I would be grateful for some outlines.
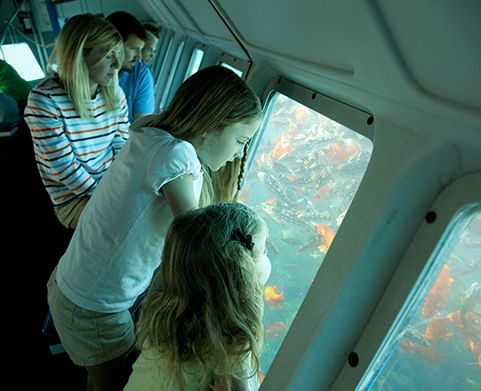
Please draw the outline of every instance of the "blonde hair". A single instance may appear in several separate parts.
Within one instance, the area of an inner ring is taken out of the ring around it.
[[[240,122],[249,123],[260,118],[262,114],[260,101],[256,94],[243,80],[230,70],[221,66],[210,66],[199,71],[184,81],[177,91],[167,109],[162,113],[150,125],[167,131],[177,138],[189,140],[209,132],[221,132],[228,126]],[[204,206],[213,203],[234,201],[237,195],[239,174],[242,170],[244,158],[238,158],[231,162],[227,163],[225,167],[215,173],[204,166],[204,183],[201,195],[200,205]]]
[[[105,20],[92,14],[84,14],[71,17],[62,28],[49,61],[49,67],[60,80],[80,117],[87,118],[91,116],[87,104],[91,100],[89,71],[84,58],[90,50],[96,47],[105,46],[106,50],[105,56],[113,49],[117,48],[123,54],[123,45],[122,38],[114,26]],[[98,86],[104,98],[109,111],[119,110],[120,93],[118,83],[118,76],[116,72],[114,78],[108,86]],[[123,63],[123,58],[119,58],[119,63]]]
[[[257,375],[263,332],[262,320],[263,310],[262,289],[255,270],[255,262],[252,251],[255,247],[252,237],[258,234],[262,228],[262,221],[253,210],[239,203],[226,203],[198,209],[177,216],[170,227],[166,239],[161,263],[142,305],[141,314],[137,326],[138,348],[153,348],[168,359],[170,378],[167,382],[183,389],[186,365],[193,363],[200,364],[204,377],[198,380],[205,386],[211,383],[214,378],[223,378],[229,385],[231,377],[241,379]],[[250,365],[255,373],[246,373],[242,365],[247,357],[251,360]]]

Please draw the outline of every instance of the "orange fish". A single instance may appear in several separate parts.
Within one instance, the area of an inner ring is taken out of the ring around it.
[[[467,342],[468,350],[473,353],[474,353],[477,358],[477,363],[481,368],[481,344],[477,342],[470,338],[469,338],[465,341]]]
[[[303,122],[308,115],[309,114],[309,110],[305,107],[300,106],[295,108],[295,119],[297,123],[302,122]]]
[[[401,339],[400,345],[405,349],[410,352],[423,358],[428,361],[435,362],[439,362],[443,360],[442,354],[432,345],[428,346],[415,344]]]
[[[292,182],[291,183],[296,181],[298,178],[297,176],[293,175],[288,175],[287,178],[288,182]]]
[[[258,375],[259,383],[262,384],[265,378],[265,374],[263,372],[259,371]]]
[[[287,324],[281,321],[279,321],[271,324],[265,328],[265,333],[267,337],[272,338],[276,338],[282,335],[287,328]]]
[[[457,310],[447,315],[447,319],[453,323],[459,328],[463,328],[464,327],[462,322],[461,319],[461,314],[460,310]]]
[[[277,286],[273,285],[274,286],[266,286],[264,290],[264,300],[268,303],[272,305],[277,307],[281,307],[282,304],[281,304],[284,299],[284,292],[277,289]]]
[[[477,363],[481,368],[481,344],[475,341],[481,337],[474,335],[469,328],[471,321],[477,322],[475,324],[481,320],[481,314],[473,312],[467,312],[464,316],[464,320],[461,316],[461,311],[458,310],[447,315],[448,320],[454,324],[457,328],[460,334],[463,338],[466,344],[469,351],[477,356]]]
[[[271,199],[267,199],[265,202],[265,204],[270,205],[275,205],[277,201],[276,198],[269,198]]]
[[[331,184],[327,183],[323,185],[314,193],[313,197],[313,201],[316,203],[318,203],[326,199],[333,188]]]
[[[322,237],[321,244],[319,248],[321,252],[326,253],[330,247],[335,236],[335,232],[330,229],[327,225],[323,224],[316,224],[315,227],[317,233]]]
[[[343,145],[338,143],[334,143],[329,145],[327,151],[325,151],[329,158],[333,160],[337,165],[339,165],[347,161],[350,157],[359,152],[359,148],[356,144],[352,143],[347,144]]]
[[[292,139],[296,140],[304,137],[304,136],[297,128],[289,132],[289,137]]]
[[[439,309],[443,307],[448,297],[449,292],[450,288],[454,281],[454,279],[450,277],[450,271],[449,266],[445,264],[442,269],[440,273],[436,279],[426,298],[423,306],[422,313],[425,317],[430,317],[437,314]]]
[[[286,140],[283,135],[281,135],[273,148],[271,154],[272,159],[276,160],[280,160],[293,150],[293,144]]]
[[[430,341],[448,340],[453,334],[449,327],[450,324],[448,319],[433,319],[427,326],[424,333],[425,337]]]

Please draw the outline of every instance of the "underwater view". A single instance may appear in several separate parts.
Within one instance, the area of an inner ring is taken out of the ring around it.
[[[446,244],[435,261],[436,266],[432,271],[427,285],[423,288],[393,334],[394,338],[386,342],[384,348],[376,361],[366,375],[366,379],[359,390],[383,391],[426,390],[468,391],[481,390],[481,210],[479,209],[462,222],[467,225],[460,230],[451,232]]]
[[[267,248],[272,264],[272,272],[264,291],[265,308],[264,317],[264,347],[261,359],[261,372],[267,372],[329,248],[365,173],[372,151],[372,142],[359,134],[277,92],[271,101],[267,122],[263,129],[260,142],[240,196],[240,201],[250,206],[258,212],[268,224],[269,232]]]

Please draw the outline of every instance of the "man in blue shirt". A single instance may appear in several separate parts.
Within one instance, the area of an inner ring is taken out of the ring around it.
[[[119,83],[125,94],[127,99],[129,111],[129,120],[132,124],[134,120],[151,113],[155,112],[154,83],[152,74],[148,67],[141,61],[141,53],[147,38],[146,32],[139,21],[132,14],[122,11],[118,11],[109,15],[106,19],[115,26],[123,38],[125,58],[121,69],[119,73]]]

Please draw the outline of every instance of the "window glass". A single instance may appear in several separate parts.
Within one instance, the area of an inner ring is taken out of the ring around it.
[[[27,43],[18,43],[16,44],[7,44],[1,45],[0,54],[0,58],[10,64],[24,80],[30,81],[44,78],[45,75]]]
[[[252,207],[262,216],[269,226],[269,237],[267,248],[272,264],[272,273],[265,287],[264,296],[265,303],[264,324],[265,329],[264,348],[261,359],[262,371],[267,372],[328,250],[363,177],[372,151],[372,144],[370,140],[280,93],[276,93],[271,100],[258,145],[240,195],[240,201]]]
[[[481,390],[481,206],[457,217],[445,234],[421,276],[418,285],[389,334],[357,390],[391,390],[395,391],[414,390]]]
[[[235,73],[240,77],[242,78],[243,72],[237,68],[225,62],[220,62],[219,66],[220,65],[227,68],[231,70]]]
[[[168,55],[171,62],[167,65],[165,65],[169,67],[169,72],[167,78],[163,87],[163,93],[160,100],[160,111],[163,111],[167,106],[171,96],[175,92],[172,88],[174,78],[182,52],[184,46],[185,40],[177,40],[169,49]],[[170,49],[175,50],[175,52],[171,54]],[[166,69],[163,65],[162,69]]]
[[[186,79],[198,71],[204,55],[204,50],[197,48],[196,47],[193,51],[192,56],[189,63],[184,79],[185,80]]]

